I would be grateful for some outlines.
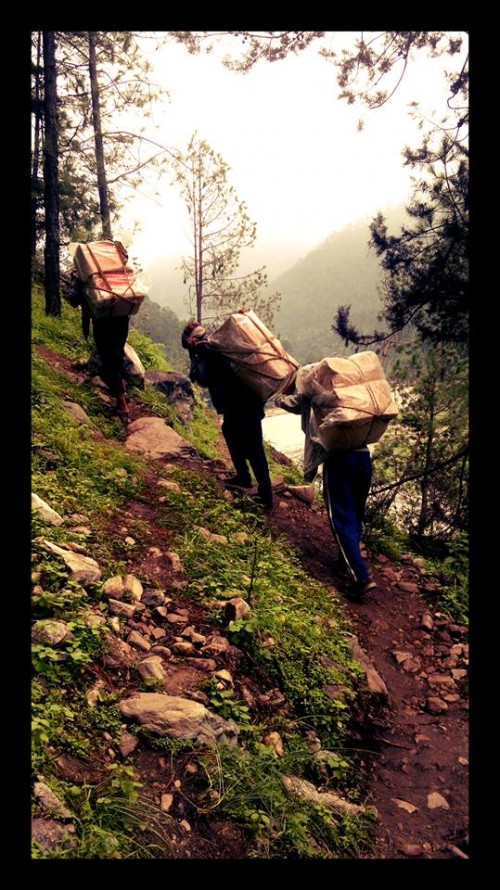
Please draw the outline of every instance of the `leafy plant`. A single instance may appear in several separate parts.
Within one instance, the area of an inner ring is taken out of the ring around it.
[[[253,837],[253,847],[246,856],[269,859],[338,858],[344,851],[369,847],[369,825],[373,818],[371,814],[362,813],[357,817],[337,817],[326,807],[301,799],[295,799],[286,793],[283,778],[287,774],[301,775],[303,768],[303,748],[298,756],[292,751],[283,758],[276,758],[269,747],[257,744],[251,737],[250,748],[222,748],[202,756],[200,761],[204,767],[209,784],[206,794],[211,811],[216,810],[246,827]]]
[[[467,625],[469,621],[469,548],[467,536],[462,535],[459,540],[449,543],[447,547],[447,555],[438,562],[431,561],[432,571],[440,583],[439,602],[440,609],[455,621]]]
[[[216,677],[211,677],[202,687],[209,699],[211,707],[222,717],[227,720],[232,720],[237,724],[240,729],[246,730],[250,729],[252,725],[249,707],[243,702],[236,699],[233,690],[224,688],[222,684],[218,681]]]

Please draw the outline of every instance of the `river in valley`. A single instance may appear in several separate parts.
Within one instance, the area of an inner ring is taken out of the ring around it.
[[[277,450],[298,464],[302,464],[304,445],[304,435],[301,429],[301,416],[277,409],[268,409],[262,424],[264,440],[268,442]]]

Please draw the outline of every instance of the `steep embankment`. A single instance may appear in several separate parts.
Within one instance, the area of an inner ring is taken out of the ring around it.
[[[228,458],[219,442],[219,457],[205,459],[187,440],[171,437],[162,455],[138,444],[139,420],[156,413],[132,397],[131,424],[108,440],[84,413],[79,415],[83,430],[126,459],[116,462],[116,484],[125,486],[120,511],[101,509],[89,527],[85,514],[67,516],[53,531],[59,545],[70,539],[73,554],[106,566],[105,574],[87,584],[85,594],[74,579],[74,591],[90,609],[93,625],[107,621],[113,631],[102,654],[87,663],[83,736],[71,746],[50,734],[51,788],[59,786],[64,801],[79,801],[79,810],[54,813],[36,785],[34,837],[52,856],[109,858],[119,854],[94,834],[86,829],[82,790],[129,810],[129,858],[155,848],[157,858],[374,858],[467,858],[467,633],[438,612],[438,590],[410,555],[399,564],[369,553],[378,587],[362,606],[344,602],[335,570],[336,551],[322,504],[289,482],[277,486],[274,511],[267,517],[222,490]],[[207,736],[248,738],[240,754],[230,745],[217,756],[209,746],[201,757],[183,729],[158,737],[156,730],[165,715],[141,712],[137,695],[158,691],[192,702],[179,719],[190,723],[200,717],[199,744],[206,744]],[[36,540],[34,612],[63,622],[69,586],[51,591],[43,541]],[[312,780],[307,789],[313,796],[299,817],[296,808],[280,823],[284,781],[293,771]],[[77,619],[52,646],[37,645],[38,666],[50,652],[76,659],[86,637]],[[72,388],[90,384],[67,357],[42,347],[37,354]],[[38,675],[47,718],[52,711],[51,673]],[[81,695],[65,673],[66,707],[75,713]],[[49,469],[60,457],[42,444]],[[74,486],[85,485],[85,456]],[[101,409],[107,411],[105,393],[94,387]],[[275,560],[276,546],[282,552],[282,576]],[[316,804],[330,804],[328,821]],[[248,646],[259,630],[260,647]],[[110,767],[114,766],[115,786],[109,786]],[[185,547],[180,559],[177,550],[181,537]],[[325,673],[317,687],[319,662]],[[96,747],[85,746],[85,731]],[[369,806],[377,810],[377,820],[371,820]],[[319,834],[312,829],[323,814]],[[359,669],[350,667],[353,652]],[[361,839],[367,830],[374,843]],[[240,600],[249,600],[250,614]]]

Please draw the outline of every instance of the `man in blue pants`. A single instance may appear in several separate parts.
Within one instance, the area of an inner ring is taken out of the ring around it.
[[[350,579],[346,594],[354,599],[360,599],[366,591],[376,586],[371,576],[367,563],[361,553],[361,543],[366,503],[370,488],[372,475],[371,457],[368,446],[357,449],[350,449],[334,451],[328,454],[323,464],[323,494],[332,530],[342,559]]]
[[[323,463],[323,495],[332,531],[338,547],[341,562],[350,578],[344,593],[351,599],[360,601],[365,593],[376,586],[366,561],[361,553],[361,542],[366,503],[371,483],[372,473],[371,455],[367,446],[355,449],[341,449],[328,452],[310,438],[310,428],[311,401],[308,397],[296,391],[293,395],[276,398],[275,405],[293,413],[301,414],[302,429],[305,435],[304,456],[304,478],[309,483],[315,478],[319,466]]]

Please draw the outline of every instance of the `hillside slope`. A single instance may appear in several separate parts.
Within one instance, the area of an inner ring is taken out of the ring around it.
[[[290,352],[302,365],[329,355],[343,353],[344,347],[338,337],[331,329],[338,306],[351,306],[351,320],[363,331],[367,333],[380,326],[377,319],[382,307],[380,295],[381,272],[378,258],[368,245],[371,219],[367,218],[332,234],[291,268],[270,283],[269,292],[279,291],[283,297],[274,321],[274,328]],[[387,221],[391,231],[398,229],[404,217],[404,208],[396,208],[387,213]]]
[[[41,318],[36,329],[33,357],[33,489],[56,513],[58,520],[33,512],[33,855],[37,858],[344,859],[468,858],[467,631],[439,612],[439,585],[409,553],[397,562],[374,552],[369,554],[378,588],[362,606],[344,601],[335,567],[337,555],[321,501],[307,502],[290,462],[274,452],[271,457],[277,500],[270,516],[223,490],[229,461],[213,418],[198,409],[194,425],[179,426],[165,402],[132,388],[130,424],[124,429],[111,412],[100,379],[90,379],[78,360],[78,329],[71,318],[60,321]],[[170,697],[194,719],[196,708],[203,717],[199,739],[193,727],[161,732],[156,721],[123,711],[138,695]],[[140,424],[156,419],[173,434],[169,453],[151,455],[152,444],[132,449]],[[223,741],[214,748],[206,739],[212,731]],[[301,793],[290,791],[301,780]]]

